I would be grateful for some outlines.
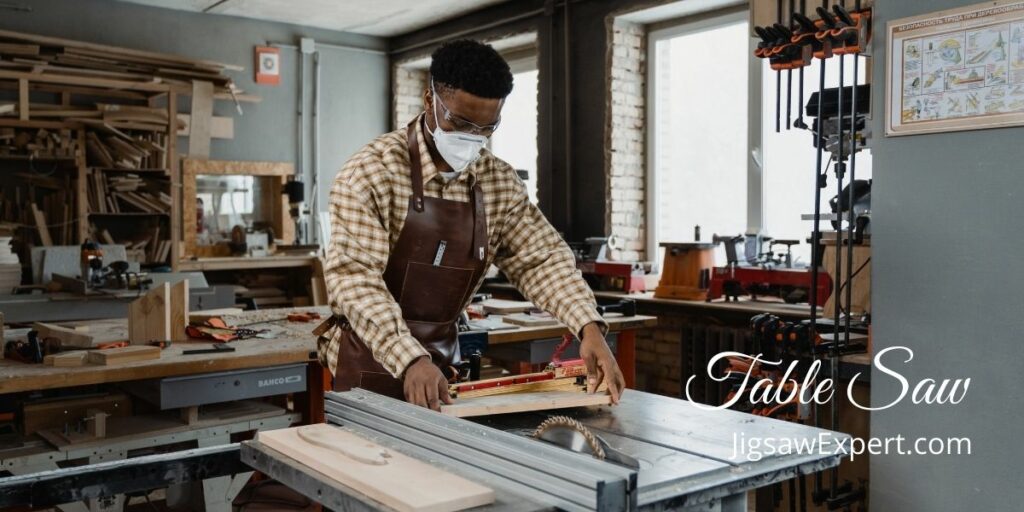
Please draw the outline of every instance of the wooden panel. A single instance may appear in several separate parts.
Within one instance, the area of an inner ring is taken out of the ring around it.
[[[552,391],[546,392],[507,394],[459,399],[452,405],[442,405],[441,412],[446,415],[457,417],[470,417],[499,414],[558,409],[576,407],[610,404],[610,396],[604,393],[588,394],[584,392],[568,391]]]
[[[501,319],[504,323],[520,326],[531,327],[543,326],[560,325],[559,319],[552,317],[536,316],[523,313],[517,313],[502,316]]]
[[[210,153],[211,131],[211,121],[213,109],[213,83],[205,81],[192,81],[193,92],[191,100],[191,129],[189,137],[189,156],[194,157],[208,158]]]
[[[493,503],[495,498],[493,490],[362,438],[349,432],[323,424],[318,424],[287,429],[259,432],[257,440],[262,444],[300,462],[321,473],[328,478],[362,493],[388,507],[401,511],[432,512],[456,511]]]
[[[111,365],[128,363],[138,361],[156,359],[160,358],[161,351],[160,347],[152,346],[137,345],[110,349],[88,351],[87,359],[90,364]]]
[[[46,222],[45,216],[39,209],[35,203],[31,203],[30,207],[40,238],[42,246],[52,246],[53,244]]]
[[[188,338],[185,328],[189,320],[188,316],[189,308],[189,293],[188,280],[183,280],[171,286],[170,295],[170,310],[169,314],[170,324],[170,339],[176,341],[184,340]]]
[[[134,345],[144,344],[152,340],[165,341],[171,339],[171,311],[170,302],[172,298],[169,284],[165,282],[153,288],[144,296],[134,301],[129,305],[128,320],[128,335],[130,343]]]
[[[499,299],[488,299],[480,303],[485,312],[492,314],[510,314],[526,312],[534,308],[534,304],[529,301],[515,301]]]

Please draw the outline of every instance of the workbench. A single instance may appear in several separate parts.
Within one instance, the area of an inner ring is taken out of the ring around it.
[[[41,487],[67,485],[69,481],[81,482],[89,476],[80,473],[47,472],[57,468],[56,462],[73,459],[85,460],[89,465],[108,464],[104,468],[118,474],[132,471],[135,449],[168,445],[172,441],[194,443],[200,449],[215,450],[213,455],[203,452],[190,455],[198,465],[214,462],[219,470],[183,469],[164,479],[142,479],[132,491],[188,482],[190,475],[206,475],[203,484],[208,510],[219,510],[229,506],[244,476],[229,471],[237,465],[222,463],[224,458],[237,457],[237,446],[226,454],[217,448],[229,444],[231,435],[256,430],[285,427],[290,424],[321,422],[324,417],[324,391],[331,388],[330,377],[317,361],[316,340],[312,332],[317,322],[301,323],[286,321],[289,313],[314,311],[323,316],[331,314],[328,307],[309,307],[251,311],[222,317],[228,325],[271,330],[274,335],[270,339],[258,338],[230,342],[235,352],[183,356],[183,350],[209,347],[211,342],[198,340],[180,341],[163,350],[160,358],[108,366],[57,367],[0,360],[0,395],[104,384],[123,383],[164,378],[213,375],[217,372],[239,372],[258,369],[269,369],[298,364],[306,365],[305,393],[294,394],[294,411],[274,415],[262,410],[248,415],[240,413],[197,429],[150,436],[137,434],[126,441],[90,445],[99,455],[80,450],[57,450],[42,441],[31,441],[21,448],[0,451],[0,470],[15,474],[14,480],[0,478],[0,506],[4,506],[3,491],[6,484],[20,489],[28,482],[35,490],[35,504],[58,505],[57,496],[96,499],[116,491],[127,492],[129,483],[116,487],[100,485],[89,490],[89,494],[48,494],[37,489]],[[610,331],[619,335],[617,346],[624,373],[632,376],[632,340],[636,329],[654,325],[656,318],[608,316]],[[522,343],[540,339],[560,338],[569,331],[562,325],[519,328],[488,332],[488,344],[493,345]],[[127,322],[123,319],[80,322],[76,324],[88,326],[90,334],[108,340],[127,339]],[[139,460],[137,464],[182,468],[180,460],[160,454]],[[81,503],[61,507],[66,510],[78,510]]]
[[[494,489],[497,499],[492,505],[474,510],[503,511],[578,510],[630,510],[747,511],[747,491],[839,465],[845,454],[841,447],[849,442],[848,435],[728,410],[703,410],[686,401],[627,389],[618,405],[482,417],[475,422],[446,416],[361,390],[327,394],[327,422],[378,444]],[[380,509],[380,503],[330,479],[298,461],[259,443],[259,439],[242,443],[243,462],[331,509],[353,511]],[[614,448],[640,461],[639,469],[608,463],[524,436],[553,413],[573,416]],[[733,444],[740,435],[748,439],[770,439],[820,443],[805,453],[766,453],[760,458],[737,452]]]

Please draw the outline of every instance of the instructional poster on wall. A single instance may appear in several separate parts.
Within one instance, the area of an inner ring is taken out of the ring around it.
[[[1024,1],[991,2],[922,16],[891,21],[888,25],[888,73],[886,109],[886,136],[1024,125]]]

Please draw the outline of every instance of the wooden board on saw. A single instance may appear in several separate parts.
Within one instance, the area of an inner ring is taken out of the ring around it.
[[[65,423],[75,422],[84,416],[89,409],[97,409],[113,416],[126,416],[131,414],[131,399],[124,392],[115,394],[69,398],[54,400],[41,400],[24,404],[22,418],[23,432],[26,436],[45,429],[61,429]]]
[[[515,301],[499,299],[489,299],[479,303],[486,313],[493,314],[500,314],[504,315],[509,314],[522,313],[530,310],[535,307],[533,303],[528,301]]]
[[[398,452],[388,449],[354,434],[325,424],[316,424],[286,429],[258,432],[257,439],[261,444],[297,461],[322,474],[328,479],[355,490],[387,507],[406,512],[436,512],[457,511],[493,503],[496,497],[493,490]]]
[[[107,366],[160,358],[161,350],[158,346],[154,346],[134,345],[125,347],[89,351],[87,358],[89,363]]]
[[[580,391],[544,391],[540,392],[506,394],[457,399],[453,405],[442,405],[441,410],[442,414],[457,417],[470,417],[567,408],[610,404],[611,398],[607,393],[599,392],[591,394]]]
[[[560,322],[558,319],[551,316],[544,316],[532,315],[524,313],[516,313],[502,316],[502,321],[509,324],[527,327],[535,327],[560,325]]]
[[[458,392],[458,398],[462,399],[503,394],[531,392],[564,391],[579,391],[583,389],[583,385],[577,383],[575,378],[561,378],[538,381],[481,388]]]
[[[179,413],[175,411],[166,411],[152,415],[115,417],[107,418],[105,439],[97,439],[86,432],[70,432],[65,434],[62,428],[53,428],[37,431],[38,435],[61,451],[84,448],[109,443],[130,441],[135,439],[184,432],[231,423],[256,420],[279,415],[286,412],[280,407],[258,401],[246,400],[244,401],[211,405],[200,408],[197,422],[190,424],[183,423]]]

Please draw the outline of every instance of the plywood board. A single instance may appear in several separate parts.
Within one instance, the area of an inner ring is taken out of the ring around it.
[[[485,312],[495,314],[507,314],[522,313],[530,310],[534,308],[534,303],[527,301],[516,301],[497,299],[488,299],[480,303]]]
[[[457,417],[470,417],[567,408],[610,404],[612,398],[606,393],[600,393],[589,394],[584,392],[570,391],[546,391],[548,392],[519,393],[458,399],[451,405],[442,405],[441,412],[446,415]]]
[[[528,327],[559,325],[560,323],[558,319],[550,316],[537,316],[524,313],[518,313],[516,314],[506,315],[502,317],[502,321],[509,324]]]
[[[161,348],[154,346],[135,345],[131,346],[109,349],[88,351],[87,361],[92,364],[107,365],[111,365],[122,364],[136,361],[156,359],[160,359]]]
[[[362,438],[352,433],[324,424],[316,424],[287,429],[259,432],[257,440],[262,444],[302,463],[343,485],[362,493],[386,506],[400,511],[431,512],[457,511],[493,503],[495,498],[493,490]]]
[[[170,285],[165,282],[151,290],[144,296],[132,302],[129,306],[128,322],[129,326],[129,342],[134,345],[141,345],[153,340],[162,341],[171,340],[171,311],[170,302],[171,298]]]

